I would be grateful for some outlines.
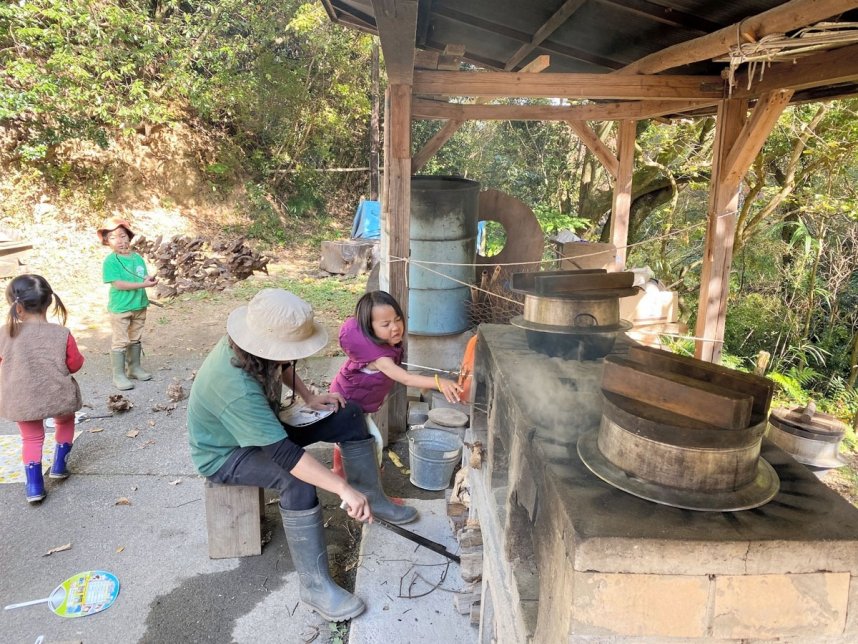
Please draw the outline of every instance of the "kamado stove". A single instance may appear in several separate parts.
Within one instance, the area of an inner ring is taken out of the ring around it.
[[[766,380],[635,344],[626,335],[605,293],[626,293],[632,288],[625,278],[592,273],[600,288],[572,288],[565,272],[516,277],[512,287],[525,294],[525,314],[511,325],[480,325],[474,379],[475,399],[465,443],[482,446],[482,459],[470,458],[471,518],[479,520],[483,544],[480,642],[755,642],[772,641],[842,643],[858,641],[858,510],[825,486],[804,466],[764,437],[772,387]]]

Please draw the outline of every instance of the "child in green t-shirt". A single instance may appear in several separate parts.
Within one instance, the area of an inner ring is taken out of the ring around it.
[[[110,284],[108,307],[112,329],[111,359],[114,385],[121,390],[132,389],[135,385],[128,379],[151,380],[151,374],[143,370],[140,363],[142,350],[141,339],[149,300],[145,289],[157,285],[157,280],[148,274],[144,259],[138,254],[131,251],[130,242],[134,235],[127,221],[116,217],[107,218],[98,230],[98,236],[102,244],[110,247],[112,251],[105,259],[103,265],[103,281]]]

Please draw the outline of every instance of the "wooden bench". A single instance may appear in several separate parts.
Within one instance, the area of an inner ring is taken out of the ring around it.
[[[205,504],[209,557],[213,559],[260,555],[262,551],[262,539],[261,520],[264,514],[264,489],[252,486],[224,485],[205,481]]]

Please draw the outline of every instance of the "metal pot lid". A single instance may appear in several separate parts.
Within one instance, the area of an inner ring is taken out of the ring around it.
[[[457,428],[467,426],[469,418],[467,414],[459,410],[447,407],[438,407],[428,411],[428,419],[432,422],[443,427]]]
[[[633,324],[625,320],[620,320],[616,325],[600,326],[566,326],[542,324],[525,320],[523,316],[519,315],[514,317],[510,320],[510,324],[517,327],[531,331],[536,331],[548,333],[584,336],[591,335],[599,335],[616,334],[620,332],[624,332],[632,328]]]
[[[831,415],[814,411],[806,414],[807,408],[799,407],[790,408],[777,408],[772,411],[769,418],[770,423],[786,432],[805,436],[809,434],[818,436],[821,441],[829,437],[832,441],[842,438],[846,430],[846,425]]]
[[[756,477],[738,489],[727,492],[710,492],[686,490],[659,485],[633,477],[614,465],[603,456],[598,446],[598,431],[592,431],[582,436],[577,443],[577,449],[579,456],[587,468],[600,479],[616,488],[640,498],[664,505],[685,509],[704,511],[739,511],[759,507],[772,500],[779,490],[780,484],[779,478],[770,464],[762,458],[758,459]]]

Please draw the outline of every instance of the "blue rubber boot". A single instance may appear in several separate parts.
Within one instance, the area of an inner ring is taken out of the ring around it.
[[[30,462],[25,467],[26,482],[25,487],[25,493],[28,502],[35,503],[43,500],[46,496],[41,462]]]
[[[53,462],[48,476],[53,479],[64,479],[69,477],[70,473],[67,468],[66,463],[67,458],[72,448],[72,443],[57,443],[55,449]]]

